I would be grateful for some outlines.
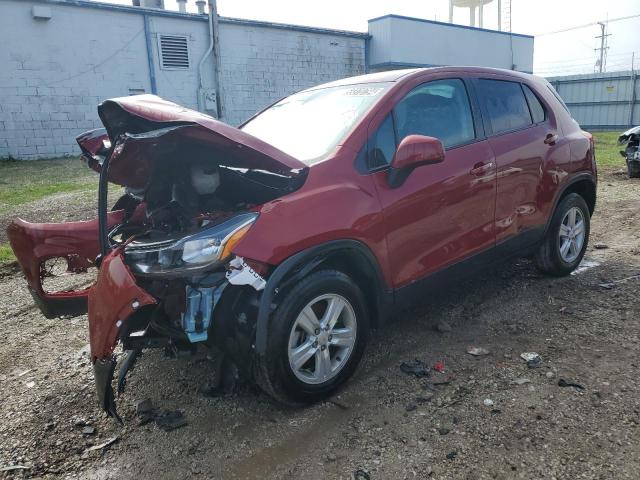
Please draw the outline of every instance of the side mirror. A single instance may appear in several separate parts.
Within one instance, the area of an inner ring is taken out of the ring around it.
[[[443,146],[441,141],[433,137],[418,135],[409,135],[403,139],[397,149],[391,162],[388,177],[389,184],[392,188],[396,188],[403,184],[410,173],[417,167],[425,165],[440,163],[444,160],[445,155]]]

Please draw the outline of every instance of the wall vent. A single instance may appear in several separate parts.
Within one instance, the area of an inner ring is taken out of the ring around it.
[[[188,45],[188,39],[186,36],[172,35],[159,35],[159,47],[161,68],[165,69],[180,70],[184,70],[190,68]]]

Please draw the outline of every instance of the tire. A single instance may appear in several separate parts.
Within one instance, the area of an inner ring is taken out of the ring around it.
[[[260,388],[279,402],[293,406],[317,402],[330,396],[353,375],[363,355],[369,334],[369,322],[363,294],[350,277],[336,270],[321,270],[309,275],[287,292],[271,317],[267,350],[264,357],[256,356],[253,372],[254,379]],[[310,307],[321,327],[330,304],[337,310],[343,305],[333,330],[319,330],[312,319],[313,315],[302,315],[303,310],[308,313]],[[316,351],[298,370],[291,365],[294,358],[301,361],[312,350]],[[351,349],[331,343],[336,342],[352,343]],[[325,372],[327,354],[335,366],[331,364]],[[353,334],[353,340],[348,336],[349,329]],[[295,356],[295,350],[305,353]],[[333,332],[336,338],[328,337]]]
[[[584,199],[576,193],[570,193],[561,200],[554,213],[542,243],[534,257],[534,262],[537,268],[543,273],[555,276],[565,276],[571,273],[580,263],[587,248],[590,230],[590,212]],[[583,224],[583,235],[581,243],[576,233],[581,229],[574,227],[572,233],[567,236],[567,226],[570,226],[570,211],[575,213],[575,224],[578,225],[580,216]],[[574,239],[576,243],[566,248],[566,240],[571,238],[571,234],[576,235]],[[563,236],[561,236],[561,226],[563,230]]]
[[[627,160],[628,174],[630,178],[640,178],[640,161],[634,160],[636,161],[631,161]]]

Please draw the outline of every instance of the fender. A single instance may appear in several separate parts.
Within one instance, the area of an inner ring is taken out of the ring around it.
[[[577,174],[567,181],[565,185],[557,191],[553,203],[553,207],[550,212],[548,216],[544,230],[545,236],[550,226],[551,222],[554,213],[561,199],[569,188],[576,183],[581,181],[588,180],[594,185],[594,190],[597,186],[597,184],[593,174],[586,172],[581,173]],[[594,206],[595,209],[595,203]]]
[[[316,267],[328,259],[335,253],[347,251],[351,254],[358,255],[367,263],[373,273],[375,286],[377,314],[382,317],[388,312],[393,302],[393,293],[386,285],[376,258],[366,245],[359,241],[350,239],[344,239],[327,242],[296,253],[277,266],[268,279],[259,302],[257,318],[255,349],[259,355],[264,356],[266,352],[269,327],[270,315],[273,310],[272,301],[278,287],[283,279],[297,268],[302,267],[306,271]],[[305,268],[308,263],[310,268]]]

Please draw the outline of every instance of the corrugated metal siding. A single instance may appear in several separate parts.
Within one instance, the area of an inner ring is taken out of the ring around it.
[[[574,75],[562,77],[554,77],[546,79],[553,85],[564,100],[575,118],[584,128],[605,130],[606,129],[619,129],[640,124],[640,83],[638,72],[623,71],[598,74]]]

